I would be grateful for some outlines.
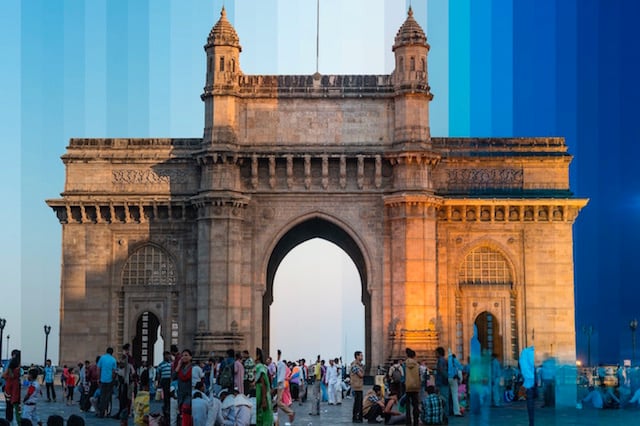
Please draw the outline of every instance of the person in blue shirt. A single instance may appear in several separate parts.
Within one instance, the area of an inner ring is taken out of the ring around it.
[[[98,412],[96,417],[103,418],[106,412],[112,396],[115,373],[117,369],[117,362],[113,355],[113,347],[108,347],[105,354],[101,356],[97,364],[101,392],[98,407]]]
[[[44,379],[46,388],[47,400],[49,403],[53,399],[54,402],[56,402],[56,395],[55,390],[54,381],[56,370],[52,365],[51,359],[47,359],[46,364],[44,370]]]
[[[453,414],[455,416],[461,417],[462,415],[460,408],[458,394],[458,386],[461,379],[462,370],[462,366],[453,353],[449,349],[448,362],[448,379],[451,395]]]
[[[534,349],[533,345],[523,349],[521,352],[519,361],[521,373],[523,377],[524,381],[523,385],[526,390],[527,408],[529,422],[529,426],[534,426],[534,413],[536,392],[535,383]]]

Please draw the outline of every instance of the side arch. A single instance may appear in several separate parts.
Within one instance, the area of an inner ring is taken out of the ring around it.
[[[460,250],[454,264],[455,296],[455,309],[456,349],[459,353],[463,353],[472,334],[472,328],[479,318],[486,322],[487,318],[493,319],[492,330],[498,332],[496,341],[491,350],[503,356],[503,360],[517,360],[521,340],[520,331],[525,324],[522,314],[522,305],[525,296],[519,269],[516,265],[509,250],[497,241],[489,238],[480,238],[468,244]]]
[[[363,243],[358,239],[356,234],[345,224],[332,217],[317,213],[313,213],[299,218],[291,223],[278,234],[270,248],[267,250],[263,268],[266,266],[266,288],[263,296],[262,319],[262,348],[270,348],[270,308],[273,301],[273,289],[275,274],[283,259],[293,248],[306,241],[316,238],[320,238],[333,243],[345,251],[354,263],[359,274],[361,285],[361,300],[365,309],[365,365],[369,366],[371,358],[371,298],[368,288],[368,281],[370,266]]]

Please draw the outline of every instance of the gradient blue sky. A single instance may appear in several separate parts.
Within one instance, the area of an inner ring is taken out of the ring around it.
[[[640,238],[640,177],[637,171],[640,92],[640,50],[637,46],[636,19],[640,14],[640,1],[625,0],[413,0],[412,6],[432,45],[429,57],[430,83],[436,96],[431,106],[431,132],[438,136],[565,136],[575,158],[570,170],[575,195],[592,199],[576,223],[576,315],[578,355],[585,360],[586,340],[580,327],[593,324],[592,360],[613,363],[632,355],[628,320],[640,316],[639,293],[640,264],[635,255]],[[30,0],[5,0],[0,3],[0,48],[5,66],[0,67],[0,122],[3,138],[4,167],[0,168],[5,207],[0,210],[2,284],[0,316],[8,319],[5,335],[11,334],[11,346],[22,346],[27,362],[42,359],[44,323],[53,325],[51,355],[56,355],[59,299],[60,226],[43,199],[57,197],[64,187],[64,169],[60,158],[70,137],[199,137],[202,131],[203,106],[199,98],[204,80],[204,42],[211,27],[218,18],[222,0]],[[242,71],[251,74],[309,74],[315,71],[315,0],[227,0],[225,6],[242,40]],[[389,73],[392,69],[392,39],[405,16],[408,0],[320,0],[320,73]]]

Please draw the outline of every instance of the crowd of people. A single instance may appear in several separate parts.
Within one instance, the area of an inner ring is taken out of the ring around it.
[[[31,425],[42,424],[37,409],[39,401],[55,402],[61,400],[99,418],[110,417],[127,426],[131,417],[135,425],[203,426],[286,425],[294,423],[296,406],[311,401],[309,416],[321,416],[320,403],[338,406],[347,398],[352,400],[352,422],[417,425],[446,424],[450,416],[463,416],[468,412],[483,415],[486,408],[515,400],[526,400],[531,424],[533,424],[533,404],[540,389],[543,407],[554,407],[556,365],[550,358],[536,368],[533,364],[533,348],[526,348],[521,352],[519,369],[503,368],[496,354],[475,363],[462,364],[452,352],[439,347],[435,350],[436,362],[432,365],[417,360],[415,351],[406,347],[404,359],[395,360],[376,383],[365,394],[363,354],[357,350],[351,363],[345,364],[340,357],[326,361],[319,356],[309,365],[305,359],[286,361],[278,349],[275,360],[257,349],[254,357],[246,350],[239,352],[229,349],[224,357],[195,361],[189,349],[180,350],[174,345],[163,354],[163,360],[154,367],[145,361],[135,362],[129,344],[125,344],[116,358],[111,346],[93,362],[86,361],[75,366],[63,366],[60,378],[63,396],[56,393],[57,370],[48,359],[43,369],[31,368],[24,372],[20,364],[20,351],[15,350],[2,375],[6,403],[5,422]],[[640,404],[640,387],[632,392],[633,375],[628,368],[618,367],[616,374],[617,386],[609,386],[603,369],[594,374],[587,393],[579,396],[578,407],[611,408]],[[150,413],[150,403],[154,399],[162,402],[162,412]],[[67,424],[80,424],[82,417],[67,420]],[[24,373],[27,382],[20,383]]]

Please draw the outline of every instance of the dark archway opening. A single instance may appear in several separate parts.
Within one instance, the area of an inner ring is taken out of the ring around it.
[[[499,359],[503,360],[503,344],[502,337],[500,333],[500,327],[497,321],[497,317],[489,312],[486,311],[479,314],[476,318],[475,322],[478,332],[478,338],[481,348],[483,354],[489,354],[496,353]]]
[[[133,340],[132,354],[138,366],[142,361],[147,361],[151,365],[155,365],[154,347],[158,338],[158,331],[160,326],[160,322],[156,315],[148,311],[144,311],[139,317],[136,324],[136,334]]]
[[[263,300],[263,328],[262,332],[263,338],[262,347],[266,349],[270,348],[271,308],[273,301],[273,291],[275,275],[282,261],[289,252],[297,246],[302,243],[315,238],[326,240],[338,246],[351,258],[358,272],[362,289],[362,295],[361,302],[364,306],[365,316],[364,320],[365,328],[365,363],[367,367],[371,365],[371,309],[370,296],[367,290],[367,279],[366,266],[363,254],[360,248],[350,235],[336,224],[320,218],[312,218],[294,227],[285,234],[276,245],[268,262],[266,290]]]

